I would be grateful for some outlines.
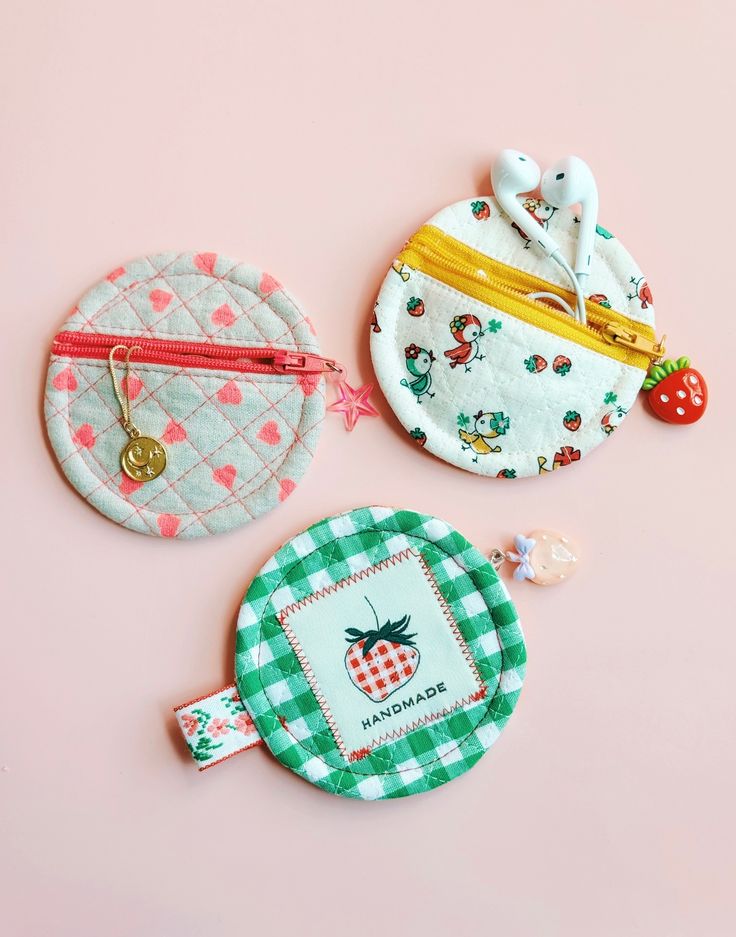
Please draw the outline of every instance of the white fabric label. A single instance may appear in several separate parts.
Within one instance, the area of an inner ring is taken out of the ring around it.
[[[320,591],[284,609],[279,617],[344,757],[354,760],[363,756],[381,741],[400,735],[455,708],[479,700],[486,691],[471,654],[423,557],[409,548],[382,563]]]

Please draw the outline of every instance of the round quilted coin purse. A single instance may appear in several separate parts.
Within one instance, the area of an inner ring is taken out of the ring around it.
[[[442,210],[410,238],[385,278],[376,305],[371,338],[372,358],[381,387],[396,415],[417,443],[446,461],[478,474],[507,478],[544,474],[578,461],[615,431],[636,399],[650,365],[665,351],[655,338],[651,290],[637,264],[615,237],[599,225],[586,296],[587,325],[579,323],[564,309],[575,307],[575,297],[565,286],[561,269],[530,246],[530,237],[507,218],[493,198],[462,201]],[[530,230],[538,223],[550,231],[566,257],[575,257],[578,220],[570,210],[556,210],[539,199],[526,198]]]
[[[148,534],[186,538],[222,532],[245,523],[277,505],[291,493],[311,461],[325,411],[324,375],[339,367],[321,356],[313,328],[293,299],[272,276],[213,253],[170,253],[141,258],[115,270],[83,296],[54,340],[46,385],[45,412],[49,438],[66,477],[84,498],[105,515],[132,530]]]
[[[455,778],[474,765],[496,739],[515,706],[524,677],[526,650],[514,606],[491,563],[449,524],[426,514],[369,506],[325,519],[289,541],[264,565],[246,593],[237,623],[235,684],[176,708],[177,720],[192,754],[202,770],[263,742],[280,762],[311,783],[333,793],[361,799],[393,798],[427,791]]]

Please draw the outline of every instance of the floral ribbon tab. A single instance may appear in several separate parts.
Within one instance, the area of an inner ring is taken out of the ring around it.
[[[180,728],[188,747],[200,770],[213,766],[240,752],[263,743],[250,716],[245,709],[236,688],[233,684],[216,692],[176,707],[174,711]]]

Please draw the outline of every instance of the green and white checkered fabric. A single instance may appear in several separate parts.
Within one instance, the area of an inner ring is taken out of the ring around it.
[[[472,766],[494,742],[514,709],[524,677],[526,650],[515,608],[490,562],[448,523],[424,514],[370,506],[325,519],[286,543],[263,567],[246,594],[238,620],[235,665],[237,687],[261,737],[278,760],[312,783],[339,795],[367,799],[390,798],[428,791],[458,776]],[[468,646],[487,691],[484,698],[455,709],[448,714],[379,745],[358,761],[345,760],[278,617],[284,608],[410,548],[421,554],[430,568]]]

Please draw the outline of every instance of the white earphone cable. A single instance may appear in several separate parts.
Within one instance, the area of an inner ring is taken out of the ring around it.
[[[537,292],[528,294],[526,298],[535,300],[544,299],[550,300],[560,307],[565,312],[573,318],[577,320],[577,311],[570,307],[570,306],[565,300],[553,293],[549,292]]]
[[[585,300],[581,286],[571,266],[559,252],[555,251],[551,256],[562,268],[567,275],[575,292],[577,299],[577,320],[582,324],[586,324],[587,320],[585,304]]]

